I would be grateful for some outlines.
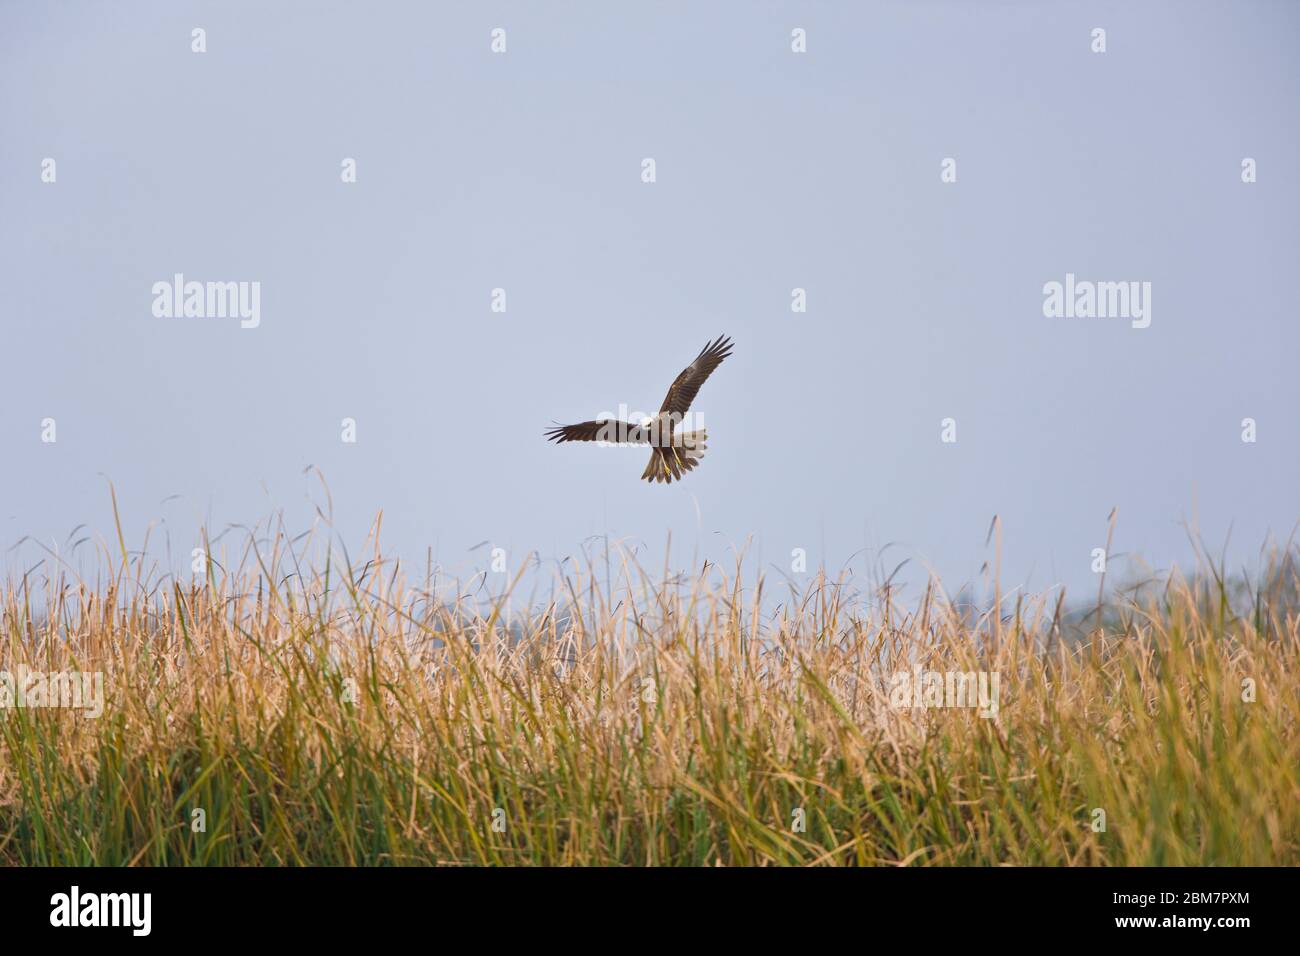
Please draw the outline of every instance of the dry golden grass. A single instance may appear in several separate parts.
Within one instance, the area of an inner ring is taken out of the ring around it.
[[[105,582],[93,587],[53,573],[40,595],[29,577],[1,594],[0,670],[104,672],[106,704],[98,720],[63,709],[0,710],[0,862],[12,864],[1065,864],[1295,864],[1300,862],[1300,636],[1293,560],[1278,565],[1242,615],[1213,578],[1168,581],[1141,604],[1112,605],[1092,633],[1063,628],[1056,601],[1020,599],[1000,617],[957,612],[934,586],[904,608],[884,590],[865,599],[819,576],[778,608],[757,579],[742,587],[740,569],[699,568],[692,577],[649,576],[625,560],[600,584],[585,570],[557,578],[554,600],[437,601],[377,554],[357,572],[332,561],[316,572],[304,570],[281,534],[225,572],[214,560],[197,585],[151,579],[142,559],[103,554]],[[913,669],[998,674],[999,712],[990,720],[965,707],[891,707],[889,675]]]

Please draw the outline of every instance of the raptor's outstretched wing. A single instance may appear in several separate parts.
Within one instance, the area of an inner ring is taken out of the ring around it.
[[[570,441],[599,441],[633,443],[649,443],[648,430],[638,425],[614,419],[603,419],[568,425],[560,425],[545,431],[547,439],[559,443]]]
[[[685,415],[703,383],[725,358],[731,354],[732,342],[727,336],[721,336],[716,340],[709,343],[688,367],[679,374],[671,386],[663,402],[660,412],[669,412],[681,416]]]

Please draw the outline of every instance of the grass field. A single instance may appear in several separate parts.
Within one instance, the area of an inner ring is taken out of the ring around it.
[[[336,556],[308,572],[281,534],[180,584],[153,574],[119,541],[100,551],[101,576],[90,584],[61,574],[55,561],[3,591],[0,671],[103,672],[104,708],[97,719],[69,708],[9,706],[0,712],[0,862],[13,865],[589,864],[594,865],[945,865],[1300,864],[1300,618],[1294,557],[1275,561],[1256,588],[1234,593],[1212,569],[1186,580],[1174,575],[1081,621],[1052,597],[1004,599],[1000,615],[953,606],[936,583],[908,601],[809,574],[803,587],[760,582],[756,569],[705,567],[671,577],[616,560],[608,579],[566,564],[550,595],[526,601],[502,575],[496,599],[438,599],[377,553],[354,571]],[[996,714],[944,696],[899,699],[896,673],[996,675]]]

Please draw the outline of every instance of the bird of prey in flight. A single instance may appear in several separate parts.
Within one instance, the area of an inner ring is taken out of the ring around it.
[[[701,386],[718,365],[731,354],[732,342],[727,336],[721,336],[716,340],[707,344],[690,365],[679,374],[670,387],[658,415],[639,424],[613,419],[603,419],[551,428],[545,433],[548,439],[560,443],[571,441],[598,441],[652,445],[650,461],[641,477],[647,481],[671,483],[696,467],[703,456],[707,435],[705,430],[677,431]]]

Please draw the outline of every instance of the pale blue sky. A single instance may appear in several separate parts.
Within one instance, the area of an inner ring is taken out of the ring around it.
[[[78,523],[112,534],[105,475],[114,480],[132,545],[159,519],[185,554],[199,524],[252,523],[276,508],[306,528],[311,463],[329,480],[342,537],[355,546],[381,507],[388,546],[422,564],[427,546],[451,569],[484,563],[479,541],[554,558],[601,531],[660,545],[671,530],[679,564],[696,548],[719,561],[751,534],[766,563],[788,564],[792,547],[836,567],[863,546],[931,563],[954,588],[978,573],[991,515],[1004,518],[1004,576],[1011,585],[1096,587],[1088,566],[1113,505],[1121,509],[1115,547],[1163,567],[1189,557],[1184,518],[1245,560],[1271,531],[1286,539],[1300,514],[1295,273],[1299,255],[1300,6],[1290,3],[514,3],[7,3],[0,7],[0,255],[3,385],[0,389],[0,548],[29,535],[62,541]],[[712,438],[702,467],[671,488],[639,481],[644,453],[544,442],[543,428],[618,407],[650,409],[703,343],[725,332],[737,347],[696,401]],[[151,285],[179,271],[191,279],[260,281],[262,323],[153,317]],[[1065,277],[1152,282],[1153,324],[1043,317],[1042,285]],[[1,552],[8,571],[40,558],[30,544]],[[808,289],[808,313],[791,314],[791,288]],[[1241,183],[1241,158],[1257,159],[1259,182]],[[957,444],[939,442],[942,418],[957,419]],[[957,158],[958,183],[939,182],[943,158]],[[359,182],[340,183],[342,158],[356,158]],[[493,287],[507,289],[507,314],[488,310]],[[507,29],[508,53],[489,51],[492,28]],[[208,53],[190,52],[192,27],[206,28]],[[792,28],[807,30],[808,53],[790,53]],[[1090,52],[1091,28],[1107,29],[1107,53]],[[358,443],[340,442],[342,418],[357,419]],[[57,184],[40,182],[42,158],[57,160]],[[40,442],[43,418],[57,419],[57,444]],[[658,182],[640,182],[642,158],[656,159]],[[1258,420],[1258,442],[1239,440],[1246,416]]]

